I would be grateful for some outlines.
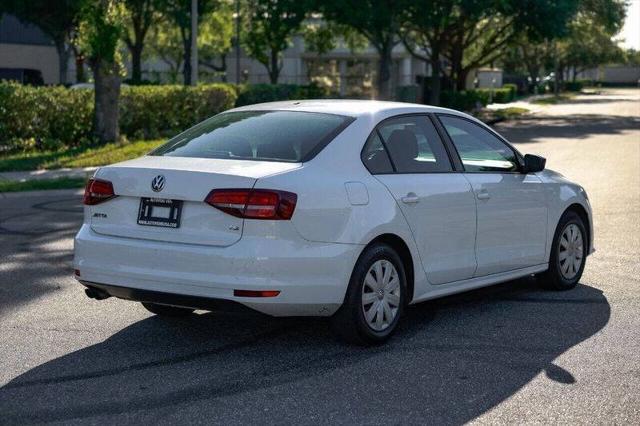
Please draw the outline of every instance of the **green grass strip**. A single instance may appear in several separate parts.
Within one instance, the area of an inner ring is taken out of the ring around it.
[[[107,144],[99,147],[82,147],[56,151],[33,152],[13,154],[6,156],[0,156],[0,172],[13,171],[26,171],[44,169],[72,168],[102,166],[135,158],[144,155],[161,144],[164,140],[141,140],[132,142]]]
[[[0,193],[7,192],[16,192],[25,191],[42,190],[63,189],[80,188],[84,187],[86,180],[85,178],[74,178],[64,177],[62,178],[50,179],[32,180],[23,182],[17,181],[0,180]]]

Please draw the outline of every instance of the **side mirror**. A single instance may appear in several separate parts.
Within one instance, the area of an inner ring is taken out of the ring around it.
[[[524,155],[524,173],[533,173],[542,171],[545,167],[546,163],[546,159],[540,156],[529,154]]]

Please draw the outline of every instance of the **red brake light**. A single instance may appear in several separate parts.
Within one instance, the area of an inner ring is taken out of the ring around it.
[[[234,297],[277,297],[281,292],[277,290],[242,290],[234,289]]]
[[[294,212],[297,200],[297,195],[290,192],[273,190],[257,189],[216,189],[211,191],[204,201],[214,207],[234,216],[243,218],[254,219],[290,220]]]
[[[96,179],[90,179],[87,183],[85,189],[83,201],[83,204],[88,205],[95,205],[101,203],[110,199],[116,196],[113,187],[112,183],[108,181]]]

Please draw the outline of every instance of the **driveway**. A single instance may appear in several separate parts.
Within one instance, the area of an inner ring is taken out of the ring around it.
[[[187,319],[167,320],[152,316],[138,304],[111,299],[99,302],[88,299],[72,277],[72,238],[82,219],[80,196],[72,191],[0,199],[0,425],[49,421],[64,423],[155,423],[200,422],[230,424],[259,423],[327,424],[332,423],[401,424],[522,423],[638,423],[640,419],[640,121],[640,90],[612,90],[596,96],[581,96],[565,104],[540,107],[535,117],[502,124],[498,129],[522,151],[547,156],[547,165],[584,185],[595,209],[595,254],[589,258],[582,281],[575,290],[559,293],[541,291],[533,280],[520,280],[411,307],[396,337],[386,345],[367,349],[347,346],[334,340],[322,319],[277,319],[256,315],[202,313]]]

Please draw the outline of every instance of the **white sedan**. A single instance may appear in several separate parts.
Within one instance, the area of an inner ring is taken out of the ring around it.
[[[75,239],[75,274],[90,297],[99,300],[112,296],[140,302],[153,313],[170,316],[188,315],[196,309],[217,310],[248,308],[274,316],[328,316],[335,332],[349,341],[366,344],[384,341],[393,333],[406,305],[535,274],[546,287],[561,290],[573,288],[581,277],[587,254],[593,252],[592,211],[584,188],[545,168],[545,158],[521,154],[493,130],[472,117],[456,111],[422,105],[369,101],[336,101],[321,100],[268,103],[234,109],[212,117],[177,136],[144,157],[100,168],[85,187],[85,220]]]

